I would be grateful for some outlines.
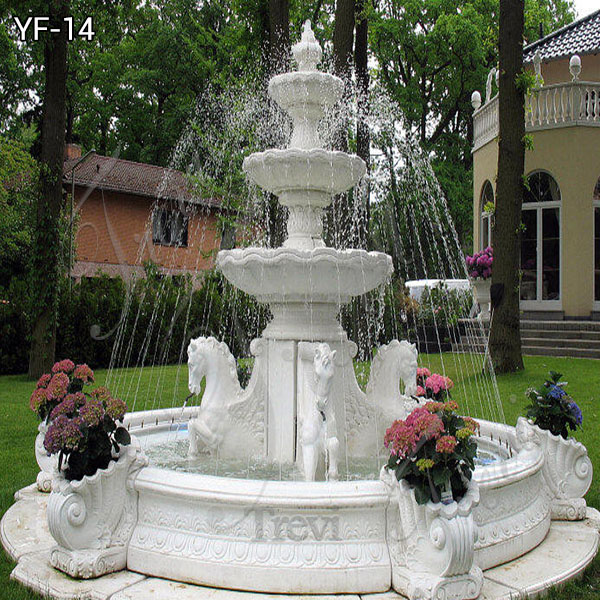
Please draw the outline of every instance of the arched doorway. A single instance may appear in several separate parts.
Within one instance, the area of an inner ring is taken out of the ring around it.
[[[561,309],[561,218],[560,214],[561,200],[560,188],[553,176],[544,171],[536,171],[529,175],[527,188],[525,192],[522,213],[521,260],[521,269],[522,275],[520,293],[522,308],[532,310]]]
[[[489,180],[486,180],[483,185],[480,197],[480,251],[492,245],[492,224],[493,210],[489,210],[490,206],[495,204],[494,193],[493,187]]]

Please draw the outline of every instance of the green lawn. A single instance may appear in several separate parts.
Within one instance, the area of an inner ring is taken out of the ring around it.
[[[569,384],[569,392],[581,407],[584,415],[584,430],[576,435],[587,447],[596,472],[600,474],[600,429],[598,425],[600,413],[600,362],[586,359],[561,359],[541,357],[525,357],[525,371],[518,374],[498,377],[498,387],[507,424],[514,424],[527,402],[524,393],[529,386],[540,384],[549,370],[561,371]],[[13,493],[34,481],[38,470],[32,449],[38,421],[28,407],[28,400],[34,385],[24,376],[5,376],[0,378],[0,463],[3,467],[0,473],[0,516],[13,504]],[[187,394],[187,369],[171,366],[160,369],[124,370],[112,373],[111,388],[131,405],[134,397],[137,410],[162,406],[180,405]],[[453,396],[461,405],[471,406],[478,394],[476,386],[482,382],[477,357],[445,355],[421,355],[421,364],[440,373],[443,361],[446,374],[454,380],[456,385]],[[582,579],[552,594],[551,597],[592,600],[600,598],[600,559],[596,559]],[[3,554],[0,561],[1,600],[19,600],[40,598],[8,579],[14,564]],[[600,509],[600,487],[597,476],[587,497],[588,504]],[[368,365],[361,365],[357,370],[362,384],[368,375]],[[99,370],[96,374],[98,384],[105,384],[107,372]],[[157,399],[159,389],[166,389],[170,392]]]

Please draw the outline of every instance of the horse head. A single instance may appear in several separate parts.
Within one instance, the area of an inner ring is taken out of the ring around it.
[[[208,363],[206,351],[206,341],[211,338],[200,337],[191,340],[187,350],[188,354],[188,368],[189,372],[188,385],[190,393],[198,395],[201,391],[201,382],[207,373],[207,367]]]

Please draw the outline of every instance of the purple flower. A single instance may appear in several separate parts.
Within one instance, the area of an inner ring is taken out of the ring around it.
[[[127,409],[125,402],[120,399],[110,397],[106,402],[106,414],[111,418],[118,421],[122,421]]]
[[[90,427],[94,427],[100,424],[104,417],[105,411],[101,400],[89,399],[80,409],[79,414],[83,420],[84,423]]]
[[[583,415],[581,410],[579,406],[573,401],[569,403],[569,406],[572,414],[575,419],[576,424],[581,427],[583,420]]]
[[[64,415],[59,415],[50,425],[46,433],[44,440],[44,447],[50,453],[54,454],[63,451],[72,451],[77,449],[80,441],[82,440],[83,436],[77,424],[71,419]]]
[[[561,388],[555,384],[551,384],[553,385],[550,385],[550,389],[547,395],[551,398],[555,400],[559,400],[567,395],[565,391]]]

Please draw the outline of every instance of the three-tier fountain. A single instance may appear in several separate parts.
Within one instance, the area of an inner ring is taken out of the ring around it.
[[[48,506],[49,529],[58,543],[50,552],[51,565],[75,577],[95,577],[124,568],[144,575],[221,588],[274,593],[376,593],[394,589],[413,598],[477,598],[482,591],[482,571],[524,555],[545,540],[553,519],[582,519],[587,512],[583,496],[591,484],[592,467],[584,447],[572,440],[565,449],[521,419],[516,428],[483,420],[477,441],[480,451],[492,459],[476,467],[470,492],[458,504],[405,504],[410,493],[383,469],[380,475],[383,434],[393,419],[403,418],[415,406],[417,351],[411,343],[395,340],[377,349],[365,393],[357,383],[352,362],[357,350],[338,322],[339,307],[385,283],[393,271],[389,255],[357,249],[343,250],[327,247],[322,238],[323,212],[335,195],[348,191],[365,174],[365,162],[352,154],[322,149],[318,122],[342,97],[343,81],[316,69],[322,52],[307,22],[300,42],[292,50],[299,70],[272,78],[268,93],[294,120],[290,147],[253,154],[244,161],[244,170],[257,185],[276,195],[289,212],[286,240],[281,248],[244,248],[219,252],[216,266],[233,285],[268,305],[273,317],[260,337],[252,341],[253,373],[245,389],[237,382],[236,361],[225,344],[211,337],[193,339],[188,347],[189,391],[202,396],[200,406],[135,412],[126,416],[126,424],[139,442],[103,473],[53,489]]]

